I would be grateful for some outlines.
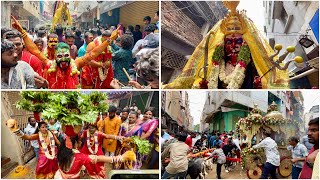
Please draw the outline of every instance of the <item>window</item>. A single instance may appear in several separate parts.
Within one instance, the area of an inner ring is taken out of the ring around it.
[[[285,25],[286,24],[288,19],[288,15],[284,7],[282,6],[280,19],[283,24]]]

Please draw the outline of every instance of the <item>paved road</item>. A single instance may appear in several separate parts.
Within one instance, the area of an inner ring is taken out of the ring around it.
[[[221,178],[224,179],[248,179],[247,175],[245,170],[242,170],[241,166],[242,165],[238,164],[229,172],[225,172],[225,170],[224,166],[222,167]],[[214,164],[214,168],[213,169],[205,178],[206,179],[216,179],[216,164]],[[280,177],[278,174],[278,178],[287,179],[291,179],[291,176],[290,176],[287,178]],[[189,179],[190,179],[190,177],[186,177]]]

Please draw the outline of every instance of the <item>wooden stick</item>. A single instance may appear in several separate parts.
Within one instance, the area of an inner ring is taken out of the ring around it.
[[[130,82],[131,80],[131,79],[125,68],[122,68],[122,69],[127,77]]]

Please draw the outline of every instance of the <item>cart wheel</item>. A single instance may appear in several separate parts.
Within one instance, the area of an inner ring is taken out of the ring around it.
[[[247,172],[247,177],[250,179],[259,179],[261,177],[262,173],[262,167],[260,167],[256,166],[256,167],[252,169],[248,169]]]
[[[291,175],[292,169],[292,162],[289,160],[292,158],[288,157],[284,157],[282,158],[281,158],[279,167],[278,168],[278,173],[283,177],[287,177]]]

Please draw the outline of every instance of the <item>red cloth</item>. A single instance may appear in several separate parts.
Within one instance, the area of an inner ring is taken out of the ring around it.
[[[46,176],[49,174],[54,175],[55,173],[58,169],[58,162],[56,157],[53,159],[49,159],[47,158],[42,150],[39,150],[39,154],[38,161],[36,168],[36,174],[37,176],[42,175],[39,177]],[[58,151],[58,150],[55,146],[55,152],[57,155]],[[52,153],[50,149],[48,149],[51,155],[51,153]],[[39,139],[38,142],[40,143]],[[49,146],[48,148],[50,148]]]
[[[87,140],[87,130],[84,130],[83,133],[82,137],[83,136],[85,138],[85,142],[81,150],[79,151],[82,153],[86,154],[91,155],[91,153],[88,148],[86,138]],[[103,151],[102,150],[102,145],[104,137],[103,137],[101,132],[99,132],[98,135],[98,141],[99,145],[98,146],[98,150],[96,155],[104,155]],[[91,147],[91,148],[94,153],[94,147],[95,146]],[[93,140],[90,140],[90,142],[93,142]]]
[[[41,76],[43,76],[43,64],[37,57],[33,55],[29,52],[24,50],[23,52],[22,50],[22,55],[21,60],[27,63],[32,67],[35,72],[36,72]]]
[[[189,135],[186,139],[185,143],[191,148],[192,146],[192,137],[190,136]]]
[[[102,162],[100,162],[98,163],[90,165],[92,166],[92,170],[93,174],[94,174],[100,177],[100,179],[105,179],[106,177],[104,167],[104,163]],[[87,143],[87,130],[84,130],[83,135],[82,135],[85,139],[84,145],[80,151],[80,152],[84,154],[91,155],[91,153],[88,148]],[[104,155],[103,151],[102,150],[102,146],[104,137],[103,137],[101,132],[99,132],[98,135],[98,150],[96,155]],[[91,148],[94,153],[95,147],[95,146],[94,145]],[[94,143],[94,140],[90,140],[91,143],[94,144]],[[96,132],[98,132],[97,130]]]
[[[74,74],[73,76],[70,76],[72,69],[70,65],[66,71],[62,71],[59,67],[56,67],[56,72],[47,73],[49,72],[47,72],[51,65],[49,64],[47,64],[45,68],[44,78],[49,82],[49,89],[76,89],[78,84],[79,84],[79,79],[78,74]]]
[[[110,66],[108,70],[107,76],[105,80],[101,82],[100,78],[99,77],[98,67],[85,66],[82,68],[81,79],[82,88],[85,89],[111,89],[110,84],[114,77],[114,74],[112,64],[112,52],[109,52],[108,48],[106,48],[103,53],[98,56],[98,57],[94,59],[94,61],[99,62],[106,62],[108,59],[110,62]],[[94,40],[95,45],[98,46],[100,45],[99,37]]]
[[[93,178],[97,178],[100,177],[96,174],[95,173],[93,163],[92,165],[91,160],[87,154],[79,153],[75,153],[74,156],[74,161],[69,171],[67,172],[62,172],[61,174],[64,179],[80,179],[80,171],[82,166],[84,165],[89,175]],[[60,171],[61,173],[61,170]]]
[[[299,179],[311,179],[312,177],[312,168],[308,167],[306,163],[306,159],[305,161],[301,171]],[[310,151],[309,150],[309,154],[308,156],[313,152],[315,151],[314,147],[314,145]]]
[[[65,128],[65,134],[70,137],[74,137],[78,135],[74,132],[74,130],[73,126],[69,125],[67,125],[65,126],[66,130]]]

